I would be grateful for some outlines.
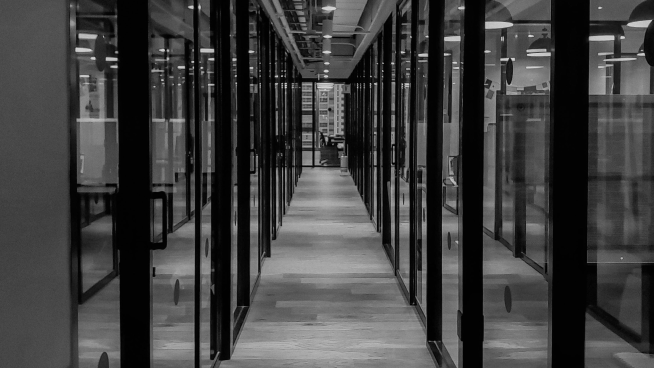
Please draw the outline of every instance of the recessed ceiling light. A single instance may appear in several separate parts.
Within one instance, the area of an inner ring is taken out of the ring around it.
[[[421,53],[417,55],[419,56],[417,57],[421,57],[426,58],[428,57],[428,53]]]
[[[544,66],[526,66],[526,69],[540,69],[544,68]]]
[[[598,56],[605,56],[612,55],[615,53],[613,52],[607,51],[609,52],[600,52],[599,51]]]
[[[83,74],[79,76],[81,77],[79,78],[90,78],[90,75]]]
[[[461,40],[461,36],[459,35],[451,35],[449,36],[445,36],[444,39],[445,42],[460,42]]]
[[[506,58],[501,58],[500,61],[507,62],[508,62],[509,58],[508,57]],[[512,62],[513,61],[517,60],[515,58],[511,58]]]
[[[200,53],[205,54],[210,54],[214,53],[214,49],[212,48],[201,48],[200,51]]]
[[[89,53],[93,52],[93,50],[89,48],[83,47],[76,47],[75,49],[76,53]]]
[[[484,53],[486,54],[490,54],[491,52],[491,50],[485,50]]]

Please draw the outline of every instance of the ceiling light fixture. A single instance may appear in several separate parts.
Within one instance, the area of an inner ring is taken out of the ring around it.
[[[461,40],[461,36],[459,35],[447,35],[449,36],[445,36],[444,39],[445,42],[460,42]]]
[[[654,18],[654,0],[645,0],[634,8],[629,17],[628,21],[627,26],[637,28],[647,28],[651,22]]]
[[[205,54],[212,54],[214,53],[214,49],[212,48],[201,48],[200,51],[200,53]]]
[[[526,50],[527,56],[536,57],[546,57],[551,56],[551,43],[552,45],[551,39],[547,35],[547,29],[545,28],[541,31],[543,31],[542,37],[532,42],[528,49]]]
[[[93,52],[93,50],[89,48],[85,47],[76,47],[75,49],[76,53],[89,53]]]
[[[336,0],[323,0],[322,5],[323,5],[322,8],[324,11],[330,12],[336,10]]]
[[[327,39],[331,39],[333,36],[333,22],[332,20],[325,19],[322,23],[322,34],[323,38]]]
[[[487,0],[486,5],[486,10],[485,29],[489,30],[496,29],[501,29],[508,28],[513,26],[513,21],[512,16],[508,9],[502,4],[495,0]]]
[[[597,42],[610,41],[614,41],[616,36],[619,35],[621,39],[624,39],[624,31],[620,25],[602,24],[591,24],[589,31],[589,41]]]
[[[637,54],[637,56],[644,57],[645,55],[644,47],[644,43],[642,44],[641,45]]]

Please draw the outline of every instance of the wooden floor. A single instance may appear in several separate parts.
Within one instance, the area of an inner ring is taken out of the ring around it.
[[[305,168],[278,238],[272,245],[272,257],[265,262],[258,291],[231,361],[222,361],[221,368],[244,367],[360,367],[435,367],[425,345],[425,333],[413,307],[409,306],[402,295],[382,247],[381,239],[371,223],[364,205],[350,176],[339,176],[339,170],[323,168],[310,169]]]

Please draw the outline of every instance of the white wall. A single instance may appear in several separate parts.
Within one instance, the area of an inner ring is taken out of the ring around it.
[[[70,248],[68,97],[67,72],[68,0],[1,0],[0,5],[0,122],[0,367],[70,367],[71,325]]]

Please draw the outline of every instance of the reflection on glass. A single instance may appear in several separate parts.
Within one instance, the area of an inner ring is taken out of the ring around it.
[[[652,188],[654,132],[652,126],[654,111],[654,86],[651,69],[640,50],[644,42],[646,29],[634,26],[629,19],[647,16],[636,9],[642,0],[623,0],[606,3],[592,0],[590,6],[592,30],[602,29],[609,30],[603,37],[595,36],[589,47],[589,138],[588,251],[588,312],[586,320],[586,366],[590,368],[601,367],[652,366],[651,310],[654,299],[652,292],[652,224],[653,192]]]
[[[117,248],[115,206],[118,189],[118,135],[117,66],[118,42],[116,32],[116,10],[114,5],[101,6],[92,1],[82,0],[77,3],[76,63],[79,110],[76,123],[77,189],[76,204],[80,210],[79,259],[78,332],[79,367],[97,367],[102,356],[105,352],[112,367],[120,367],[119,280],[117,276],[119,252]]]

